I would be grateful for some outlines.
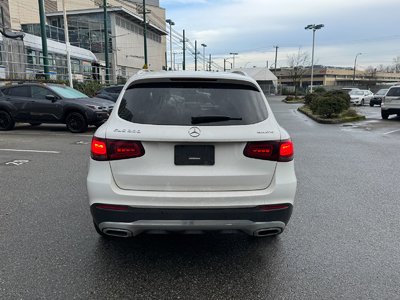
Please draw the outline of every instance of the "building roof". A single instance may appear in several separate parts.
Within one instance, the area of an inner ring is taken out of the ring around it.
[[[90,61],[97,61],[96,57],[90,50],[70,45],[70,52],[72,57],[73,57]],[[25,33],[23,41],[25,46],[31,47],[37,49],[37,48],[42,49],[42,44],[41,37]],[[47,39],[48,51],[51,52],[66,55],[66,44],[49,39]]]
[[[135,23],[142,24],[144,19],[139,15],[135,14],[128,10],[123,7],[109,7],[107,9],[108,13],[114,13],[118,14],[131,21]],[[67,12],[67,15],[94,14],[95,13],[103,13],[103,8],[94,8],[92,9],[69,10]],[[148,29],[161,35],[167,35],[166,30],[155,25],[156,24],[149,23],[147,29]],[[46,17],[63,16],[63,11],[57,11],[59,12],[47,13]]]
[[[236,71],[240,71],[244,72],[252,78],[257,81],[277,81],[277,78],[268,68],[264,67],[255,67],[251,68],[247,68],[233,69]]]

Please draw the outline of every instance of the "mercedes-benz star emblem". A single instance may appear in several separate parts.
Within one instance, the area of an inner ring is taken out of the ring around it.
[[[194,137],[198,137],[200,135],[201,131],[198,127],[191,127],[188,132],[190,136]]]

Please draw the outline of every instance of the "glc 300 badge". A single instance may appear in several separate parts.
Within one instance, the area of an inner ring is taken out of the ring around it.
[[[199,136],[201,132],[201,130],[197,127],[191,127],[188,132],[191,137],[195,137],[195,138]]]

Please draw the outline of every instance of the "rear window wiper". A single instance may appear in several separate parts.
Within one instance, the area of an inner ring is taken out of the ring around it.
[[[242,118],[240,117],[234,117],[218,115],[212,115],[208,116],[201,116],[191,117],[191,122],[194,126],[194,124],[206,123],[219,122],[233,120],[242,120]]]

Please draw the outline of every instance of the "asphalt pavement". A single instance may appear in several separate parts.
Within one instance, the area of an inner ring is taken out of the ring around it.
[[[87,202],[86,179],[92,130],[85,134],[74,135],[66,131],[64,126],[43,125],[37,128],[22,125],[12,132],[0,132],[0,299],[400,299],[400,263],[399,180],[400,118],[384,121],[374,117],[379,108],[363,107],[371,116],[365,121],[344,126],[318,124],[296,111],[298,105],[281,103],[281,97],[269,97],[270,103],[280,124],[288,130],[295,142],[295,163],[298,180],[298,189],[293,215],[285,232],[278,237],[253,240],[243,234],[167,235],[146,235],[124,240],[105,240],[98,236],[93,227]]]

